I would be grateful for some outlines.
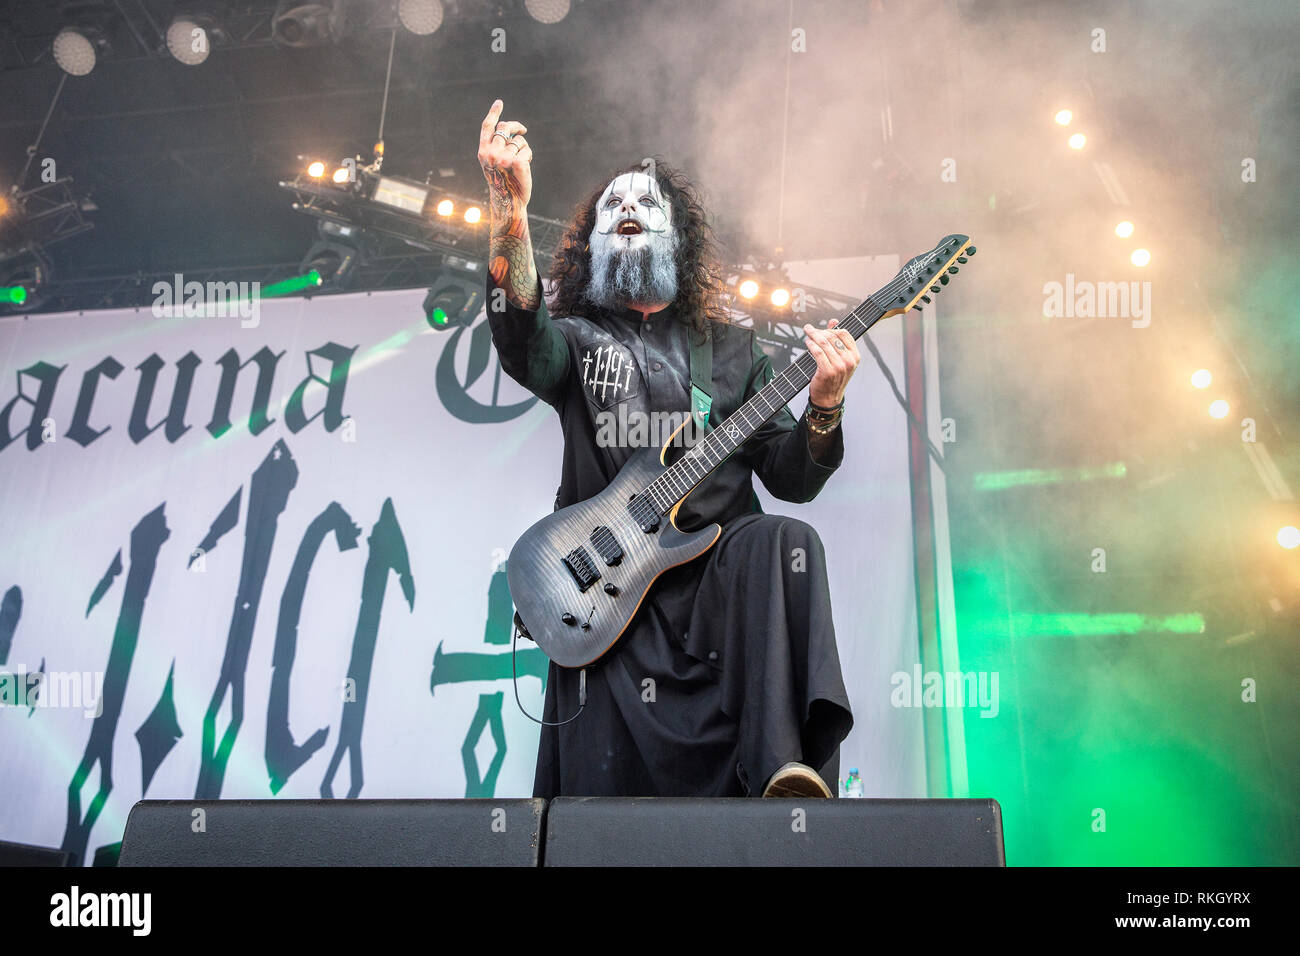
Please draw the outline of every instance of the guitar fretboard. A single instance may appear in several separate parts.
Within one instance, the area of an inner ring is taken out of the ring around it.
[[[771,380],[650,484],[638,498],[648,497],[660,515],[665,515],[760,428],[810,384],[817,368],[814,356],[806,352]],[[885,310],[875,303],[876,297],[890,303],[904,284],[897,279],[874,296],[863,301],[837,324],[857,339],[884,315]]]

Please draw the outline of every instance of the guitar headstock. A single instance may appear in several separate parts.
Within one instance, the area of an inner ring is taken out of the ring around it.
[[[913,308],[920,309],[918,302],[930,303],[932,294],[937,294],[949,281],[949,276],[959,273],[959,264],[965,264],[976,251],[967,235],[948,235],[932,250],[912,258],[906,263],[891,283],[877,295],[877,304],[885,309],[884,317],[900,314]]]

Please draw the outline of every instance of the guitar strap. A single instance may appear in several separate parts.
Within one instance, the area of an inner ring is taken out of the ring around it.
[[[709,419],[712,400],[711,392],[713,387],[712,376],[712,324],[706,326],[706,333],[702,342],[697,342],[695,335],[691,336],[690,363],[692,411],[695,422],[705,433],[709,427]]]

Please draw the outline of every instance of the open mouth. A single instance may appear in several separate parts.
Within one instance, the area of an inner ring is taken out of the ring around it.
[[[640,235],[643,231],[640,223],[633,219],[626,219],[618,224],[616,231],[619,236],[629,236]]]

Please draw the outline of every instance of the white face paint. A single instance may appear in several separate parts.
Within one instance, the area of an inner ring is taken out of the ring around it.
[[[666,236],[672,229],[670,204],[663,195],[657,182],[645,173],[636,172],[619,175],[605,189],[596,205],[597,218],[590,241],[594,249],[599,243],[620,251],[634,251],[649,245],[652,235]]]
[[[672,302],[677,292],[675,254],[679,237],[672,223],[671,205],[654,179],[643,171],[619,175],[607,186],[596,203],[596,220],[589,237],[591,264],[591,278],[585,295],[588,300],[605,307],[616,308],[634,304],[654,304]]]

